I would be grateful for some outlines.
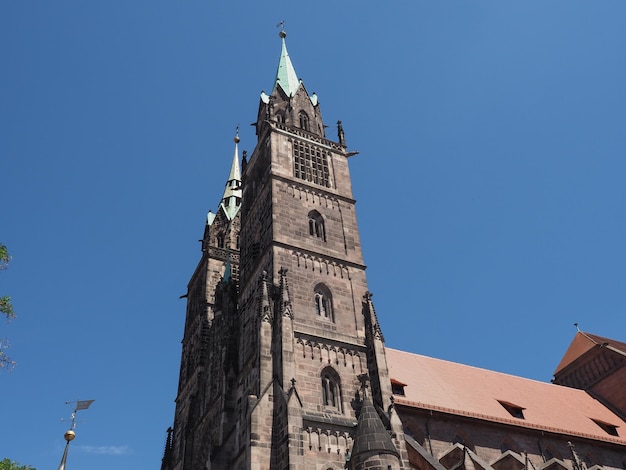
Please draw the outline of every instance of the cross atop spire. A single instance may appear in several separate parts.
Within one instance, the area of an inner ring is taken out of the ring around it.
[[[286,95],[290,97],[294,96],[300,86],[300,82],[298,78],[287,51],[285,39],[287,35],[282,27],[279,35],[282,42],[282,47],[274,87],[280,86]],[[283,21],[280,25],[281,26],[285,25]]]

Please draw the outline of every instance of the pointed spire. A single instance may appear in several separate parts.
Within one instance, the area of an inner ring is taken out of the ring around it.
[[[168,464],[170,460],[172,452],[173,446],[172,437],[173,429],[170,425],[166,431],[167,432],[167,436],[162,460],[162,464],[161,468],[169,468]]]
[[[342,121],[339,120],[338,122],[337,120],[338,137],[340,145],[346,146],[345,139],[345,135],[342,124]]]
[[[288,54],[285,41],[286,33],[283,28],[279,34],[282,42],[282,48],[279,62],[275,81],[274,88],[280,85],[281,88],[288,97],[293,97],[297,91],[300,85],[300,82]]]
[[[351,451],[351,462],[354,461],[354,468],[359,468],[359,464],[363,464],[373,454],[383,455],[384,454],[390,454],[399,458],[399,454],[393,443],[390,434],[385,427],[373,404],[371,399],[368,395],[364,395],[361,410],[359,415],[356,429],[356,433]]]
[[[384,338],[380,327],[372,300],[373,294],[369,291],[364,294],[364,303],[366,308],[364,309],[365,319],[365,324],[366,326],[374,337],[384,342]]]
[[[235,144],[234,154],[228,179],[226,183],[226,187],[223,195],[222,202],[227,216],[232,220],[236,214],[241,204],[242,193],[241,186],[241,173],[239,163],[238,143],[241,141],[238,135],[238,127],[237,125],[236,134],[233,140]]]
[[[67,459],[69,446],[69,440],[66,444],[65,448],[60,465],[59,464],[58,470],[65,470],[66,468]]]
[[[262,321],[271,323],[273,318],[271,310],[271,306],[269,298],[267,272],[263,271],[261,278],[261,291],[259,305],[259,315]]]
[[[287,280],[287,274],[288,270],[285,268],[281,268],[279,272],[280,278],[280,309],[283,316],[289,317],[293,319],[292,305],[291,304]]]
[[[240,141],[238,134],[238,127],[237,125],[236,134],[233,140],[235,144],[235,148],[230,171],[223,197],[225,199],[232,196],[236,196],[241,197],[241,190],[240,186],[241,180],[241,173],[239,163],[239,159],[238,144]]]

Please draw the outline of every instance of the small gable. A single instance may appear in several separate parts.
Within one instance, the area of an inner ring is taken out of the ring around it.
[[[552,458],[543,464],[538,470],[569,470],[569,467],[561,460],[557,458]]]
[[[478,470],[490,470],[493,468],[483,461],[470,449],[459,443],[456,443],[438,460],[446,469],[451,470],[473,469]]]
[[[525,466],[525,461],[518,453],[508,450],[495,460],[491,465],[494,470],[522,470]]]

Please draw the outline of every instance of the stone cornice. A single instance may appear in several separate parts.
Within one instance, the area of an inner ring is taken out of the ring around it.
[[[341,268],[355,268],[361,270],[365,270],[368,266],[358,263],[352,262],[348,260],[339,258],[322,253],[286,243],[274,240],[272,244],[279,247],[291,250],[292,254],[314,260],[319,261],[326,261]]]

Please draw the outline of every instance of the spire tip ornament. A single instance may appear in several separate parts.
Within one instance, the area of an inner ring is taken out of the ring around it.
[[[284,29],[284,26],[285,22],[283,19],[282,21],[278,23],[276,27],[280,27],[281,29],[281,31],[279,33],[279,37],[282,39],[286,38],[287,35]]]
[[[76,415],[77,411],[82,410],[86,410],[96,400],[78,400],[75,402],[66,402],[65,404],[71,405],[74,404],[73,411],[71,415],[71,425],[69,430],[64,433],[64,438],[66,443],[63,455],[58,470],[66,470],[66,467],[70,442],[74,440],[76,436],[76,434],[74,430],[76,426]]]

